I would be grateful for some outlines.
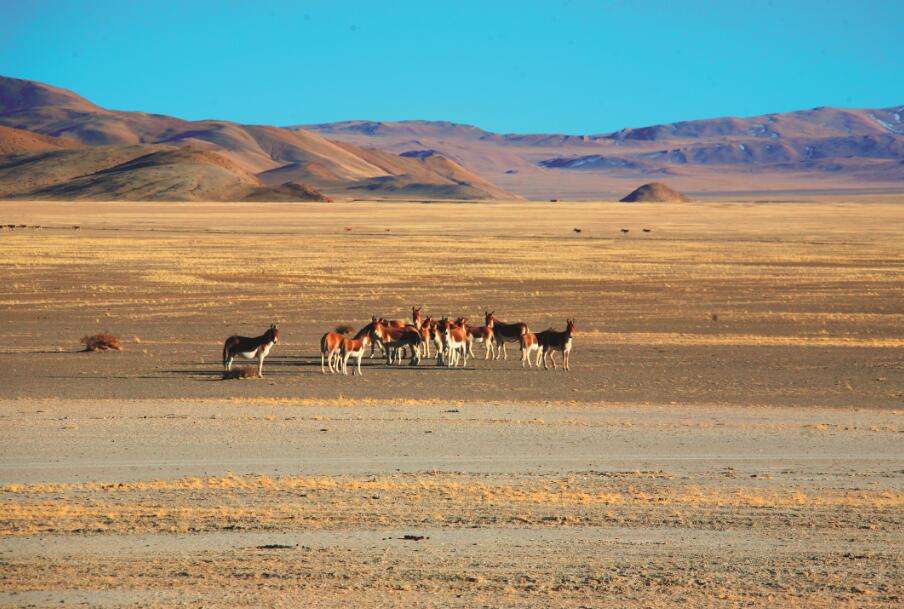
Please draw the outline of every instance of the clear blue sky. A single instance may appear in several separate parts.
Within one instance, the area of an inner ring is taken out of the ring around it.
[[[431,119],[470,123],[493,131],[599,133],[624,127],[726,115],[750,115],[819,106],[878,107],[904,104],[904,2],[879,0],[658,2],[654,1],[555,1],[273,2],[0,0],[0,74],[42,81],[72,89],[103,106],[175,115],[189,119],[210,118],[279,125],[354,119]]]

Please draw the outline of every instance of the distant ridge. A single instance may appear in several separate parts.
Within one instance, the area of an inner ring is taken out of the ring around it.
[[[904,192],[904,105],[878,109],[844,109],[821,107],[807,110],[750,117],[724,117],[623,129],[609,133],[582,135],[541,133],[535,134],[496,134],[473,126],[437,121],[352,121],[306,126],[310,130],[360,146],[375,146],[390,152],[405,154],[428,149],[472,167],[493,183],[532,198],[617,198],[640,182],[665,179],[683,191],[716,192],[818,189],[823,190],[880,187]]]
[[[282,128],[215,120],[189,121],[165,115],[107,110],[70,91],[31,81],[0,77],[0,162],[0,196],[60,196],[179,198],[194,200],[198,195],[232,197],[252,181],[254,188],[274,188],[291,181],[332,197],[476,199],[558,198],[615,199],[640,183],[666,181],[677,190],[699,197],[712,193],[880,190],[884,192],[904,192],[904,105],[878,109],[819,108],[751,117],[724,117],[623,129],[603,134],[497,134],[474,126],[442,121],[354,121]],[[145,154],[180,148],[212,152],[230,162],[227,166],[195,152],[155,167],[129,165],[99,174]],[[114,178],[122,183],[99,184]],[[134,188],[124,188],[131,176]]]

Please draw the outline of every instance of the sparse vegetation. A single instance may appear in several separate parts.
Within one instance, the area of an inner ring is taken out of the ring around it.
[[[93,335],[85,336],[81,340],[85,352],[91,352],[113,350],[121,350],[121,344],[119,338],[108,332],[103,332]]]

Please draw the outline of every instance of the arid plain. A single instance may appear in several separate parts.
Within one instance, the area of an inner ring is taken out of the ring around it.
[[[904,198],[874,197],[797,197],[794,201],[657,204],[573,203],[128,203],[0,202],[0,243],[0,606],[146,606],[566,607],[899,606],[903,595],[904,454],[901,419],[904,395]],[[373,314],[405,318],[416,303],[432,316],[463,315],[480,324],[486,309],[505,321],[525,321],[535,331],[577,320],[571,372],[522,369],[512,346],[506,361],[471,361],[465,369],[394,367],[366,359],[362,378],[320,374],[318,340],[340,322],[362,327]],[[228,334],[258,335],[276,321],[283,337],[265,363],[263,379],[221,380],[220,349]],[[122,352],[80,353],[79,338],[105,329],[123,340]]]

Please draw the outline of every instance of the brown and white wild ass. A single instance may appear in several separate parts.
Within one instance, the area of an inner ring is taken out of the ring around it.
[[[469,353],[472,358],[477,358],[473,351],[473,343],[482,343],[485,348],[485,360],[495,356],[495,342],[493,330],[493,322],[491,321],[488,325],[476,327],[468,327],[470,338],[468,344]]]
[[[373,335],[382,345],[387,357],[387,365],[391,365],[395,359],[400,365],[402,356],[401,349],[410,348],[412,353],[410,365],[418,365],[420,361],[420,344],[421,340],[420,333],[411,325],[400,328],[393,328],[385,319],[380,319],[375,322],[373,329]]]
[[[265,333],[257,337],[248,337],[233,335],[226,339],[223,350],[223,367],[228,371],[232,369],[233,361],[237,355],[247,359],[258,359],[259,365],[258,374],[262,377],[262,368],[264,360],[272,348],[279,340],[279,332],[277,324],[272,324]]]
[[[529,331],[527,324],[522,322],[510,323],[500,322],[494,315],[494,311],[485,311],[485,325],[489,327],[492,323],[494,339],[496,347],[496,359],[500,359],[500,351],[502,359],[507,359],[506,342],[520,342],[522,335]]]
[[[400,319],[388,320],[390,321],[383,320],[389,327],[399,329],[412,326],[419,330],[422,323],[422,317],[421,312],[423,305],[416,307],[412,306],[412,322],[410,323]],[[371,345],[371,350],[370,357],[373,358],[375,353],[375,348],[379,346],[382,350],[383,344],[379,341],[374,341]]]
[[[334,373],[334,362],[337,369],[339,368],[339,353],[342,342],[346,337],[347,332],[338,331],[342,328],[337,328],[336,330],[325,333],[322,337],[320,342],[321,360],[321,372],[326,373],[325,366],[325,362],[328,367],[330,373]]]
[[[367,347],[371,342],[370,333],[365,333],[358,338],[344,338],[341,345],[339,357],[343,374],[347,375],[348,360],[352,357],[356,357],[356,370],[353,374],[363,375],[361,368],[361,360]]]
[[[536,353],[536,366],[540,368],[540,361],[543,353],[540,347],[537,335],[531,332],[526,332],[521,338],[520,342],[521,350],[521,364],[523,368],[526,362],[528,367],[534,367],[530,358],[532,354]]]
[[[460,360],[462,367],[466,367],[469,350],[470,333],[469,332],[466,318],[460,317],[454,322],[450,322],[444,317],[444,335],[445,351],[443,359],[448,367],[455,367]]]
[[[544,369],[548,369],[546,358],[552,360],[554,369],[557,368],[554,356],[555,351],[561,351],[563,354],[563,366],[564,370],[570,370],[570,354],[573,344],[573,336],[576,330],[574,320],[568,318],[565,331],[557,331],[550,329],[544,331],[537,334],[537,338],[542,354]]]

